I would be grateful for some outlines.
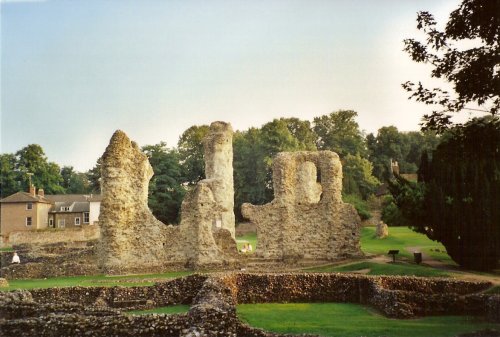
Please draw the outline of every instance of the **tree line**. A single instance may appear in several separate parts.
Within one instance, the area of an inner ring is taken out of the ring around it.
[[[273,200],[272,161],[277,152],[290,151],[303,151],[330,150],[339,154],[343,167],[343,194],[360,199],[366,199],[383,182],[391,176],[390,160],[397,160],[403,172],[416,173],[421,152],[435,148],[439,138],[432,132],[400,132],[395,126],[381,127],[376,134],[364,134],[356,121],[357,113],[351,110],[340,110],[315,118],[312,122],[295,118],[274,119],[258,128],[252,127],[243,131],[236,131],[233,136],[235,203],[236,216],[241,220],[240,207],[242,203],[264,204]],[[147,155],[155,173],[149,185],[149,205],[155,215],[163,222],[178,223],[180,206],[187,188],[204,178],[203,140],[209,129],[208,125],[195,125],[183,132],[176,147],[168,147],[165,142],[143,146],[142,151]],[[32,143],[13,154],[0,154],[0,192],[2,198],[21,190],[28,190],[28,172],[33,174],[31,179],[34,185],[45,190],[46,194],[83,194],[100,192],[100,161],[88,172],[76,172],[72,166],[61,166],[48,160],[41,146]]]

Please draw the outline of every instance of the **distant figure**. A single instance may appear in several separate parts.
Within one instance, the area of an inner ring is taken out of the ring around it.
[[[246,253],[248,251],[247,244],[245,243],[242,248],[241,251],[242,253]]]
[[[17,253],[18,252],[14,252],[12,259],[12,264],[20,264],[20,258]]]
[[[249,243],[248,242],[247,248],[247,252],[252,252],[253,250],[253,248],[251,244]]]

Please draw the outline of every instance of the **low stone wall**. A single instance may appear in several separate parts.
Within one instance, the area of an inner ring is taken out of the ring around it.
[[[48,229],[32,231],[17,231],[9,233],[9,245],[30,244],[46,244],[62,242],[87,241],[100,239],[100,227],[95,225],[84,225],[81,227],[75,227],[64,229]]]
[[[9,279],[16,279],[39,278],[62,276],[69,276],[93,274],[99,274],[96,257],[95,248],[96,241],[79,242],[62,242],[42,245],[32,244],[25,244],[14,246],[21,260],[21,264],[11,264],[12,256],[13,252],[4,252],[0,253],[0,259],[1,265],[0,272],[0,276]]]
[[[268,337],[289,336],[262,331],[239,322],[236,312],[236,303],[277,302],[343,302],[368,304],[393,317],[412,317],[416,315],[447,314],[483,315],[499,322],[500,296],[475,294],[491,285],[489,283],[441,280],[411,277],[373,277],[362,275],[332,274],[260,274],[228,273],[227,274],[195,275],[159,283],[150,287],[98,287],[84,288],[80,287],[43,289],[13,292],[0,292],[0,336],[133,336],[137,337],[156,336],[231,336]],[[191,304],[188,314],[128,316],[119,312],[115,308],[139,309],[180,303]]]

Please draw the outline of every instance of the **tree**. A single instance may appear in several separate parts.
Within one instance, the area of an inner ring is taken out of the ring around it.
[[[180,210],[183,198],[186,191],[183,185],[183,176],[180,161],[180,157],[177,150],[167,148],[165,141],[158,144],[142,146],[142,150],[147,156],[155,174],[150,181],[149,186],[148,204],[155,217],[161,221],[168,224],[180,223]]]
[[[209,126],[205,125],[199,126],[192,126],[185,131],[180,137],[178,144],[178,149],[183,173],[185,181],[190,185],[194,185],[199,181],[205,178],[204,151],[203,140],[208,133],[209,129]]]
[[[390,170],[390,164],[391,160],[398,161],[399,165],[404,165],[404,159],[408,151],[407,146],[403,140],[403,137],[399,131],[395,126],[390,126],[386,127],[383,127],[378,130],[377,136],[369,135],[368,145],[370,153],[369,159],[373,164],[373,171],[375,176],[379,179],[385,181],[392,178],[392,173]]]
[[[76,172],[72,166],[64,166],[61,170],[62,182],[62,186],[67,194],[81,194],[90,193],[91,191],[90,181],[85,173]]]
[[[89,192],[94,193],[101,193],[101,174],[102,158],[100,157],[97,161],[95,166],[91,169],[85,173],[86,177],[89,182]]]
[[[27,173],[32,173],[32,184],[39,188],[43,188],[47,194],[52,194],[65,193],[64,189],[61,185],[62,179],[59,166],[55,163],[48,161],[41,146],[36,144],[31,144],[16,152],[16,168],[19,172],[21,180],[21,190],[28,190],[29,181]]]
[[[355,155],[348,154],[344,159],[343,166],[343,194],[354,194],[359,195],[364,199],[374,192],[375,188],[381,184],[372,174],[373,166],[371,162],[357,154]]]
[[[441,133],[451,126],[450,114],[466,110],[478,110],[467,105],[473,103],[478,105],[480,111],[488,112],[492,115],[497,115],[500,108],[500,0],[464,0],[459,7],[451,13],[444,31],[439,31],[436,27],[437,22],[428,11],[419,12],[417,16],[417,28],[425,33],[427,38],[424,43],[411,39],[405,39],[405,50],[414,61],[432,65],[431,77],[443,79],[452,85],[454,93],[440,88],[427,89],[421,82],[417,84],[409,81],[403,84],[403,88],[412,95],[409,97],[426,104],[440,106],[441,110],[435,110],[429,115],[424,115],[424,128],[436,130]]]
[[[363,156],[367,155],[366,147],[362,132],[360,131],[358,123],[355,120],[357,113],[351,110],[341,110],[325,115],[314,118],[314,125],[313,129],[317,136],[317,148],[321,150],[330,150],[335,152],[342,158],[349,154],[354,155],[359,154]]]
[[[500,257],[500,209],[497,204],[500,191],[500,118],[483,118],[472,120],[462,126],[455,126],[443,135],[443,139],[429,159],[426,155],[422,155],[422,164],[419,170],[419,183],[412,183],[400,178],[397,184],[391,184],[390,188],[396,202],[404,217],[414,229],[443,244],[454,261],[466,268],[481,270],[489,270],[497,267]]]
[[[16,159],[15,155],[11,154],[0,154],[0,199],[8,196],[17,192],[21,189],[18,172],[15,170],[16,164]]]

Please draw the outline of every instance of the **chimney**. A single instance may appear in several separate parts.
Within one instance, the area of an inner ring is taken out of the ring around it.
[[[36,196],[36,190],[35,186],[31,185],[30,184],[29,190],[29,194],[33,196]]]
[[[38,196],[43,197],[44,197],[44,189],[39,189],[38,192]]]

